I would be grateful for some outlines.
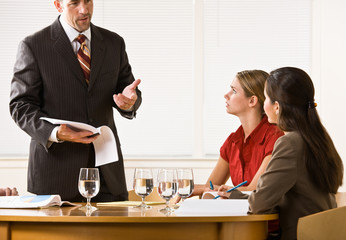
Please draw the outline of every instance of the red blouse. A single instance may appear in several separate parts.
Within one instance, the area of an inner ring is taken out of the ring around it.
[[[267,116],[264,116],[259,125],[255,128],[244,142],[244,132],[242,126],[239,127],[235,133],[231,133],[224,143],[220,150],[220,156],[229,163],[230,176],[234,185],[237,185],[245,180],[249,181],[245,186],[249,185],[260,167],[265,157],[271,154],[276,140],[283,135],[283,132],[279,130],[276,126],[269,123]]]

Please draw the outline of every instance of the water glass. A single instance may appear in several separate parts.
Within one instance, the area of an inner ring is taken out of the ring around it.
[[[142,198],[142,203],[134,208],[139,208],[152,208],[146,204],[145,204],[144,200],[146,196],[150,195],[153,189],[153,177],[152,170],[148,168],[136,168],[134,174],[133,188],[134,188],[136,194]]]

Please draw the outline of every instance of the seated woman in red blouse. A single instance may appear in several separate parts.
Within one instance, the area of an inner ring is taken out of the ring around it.
[[[17,189],[15,188],[12,189],[7,187],[8,188],[0,188],[0,196],[17,196],[18,194]]]
[[[214,184],[214,190],[218,190],[219,186],[225,184],[230,177],[234,186],[246,180],[248,183],[238,189],[242,191],[251,191],[255,189],[260,176],[265,170],[270,160],[274,144],[279,137],[283,135],[283,132],[279,130],[276,126],[269,123],[263,109],[263,104],[265,99],[264,92],[264,85],[269,73],[259,70],[251,70],[237,73],[231,85],[230,91],[225,94],[227,112],[238,117],[241,123],[241,125],[236,132],[230,134],[223,145],[220,150],[220,157],[205,185],[196,185],[193,194],[201,196],[204,191],[210,191],[210,187],[209,180]]]

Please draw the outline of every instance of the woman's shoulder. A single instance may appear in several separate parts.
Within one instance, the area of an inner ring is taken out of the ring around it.
[[[295,141],[302,142],[303,140],[303,139],[300,133],[296,131],[291,131],[293,132],[286,132],[286,133],[282,138],[286,140],[287,141]]]
[[[266,130],[266,135],[269,136],[275,136],[279,137],[283,135],[283,133],[277,126],[277,125],[269,123],[268,120],[268,119],[265,115],[262,120],[262,128]]]
[[[278,139],[275,145],[280,145],[281,147],[288,148],[293,148],[297,150],[298,149],[303,148],[304,142],[304,141],[300,133],[294,131],[292,132],[288,132],[284,135]]]

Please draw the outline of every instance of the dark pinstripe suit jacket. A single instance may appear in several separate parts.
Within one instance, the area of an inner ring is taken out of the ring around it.
[[[125,49],[124,40],[117,34],[91,24],[92,39],[91,44],[91,73],[89,87],[85,81],[81,68],[73,51],[71,44],[58,19],[53,24],[34,34],[27,37],[20,43],[14,69],[14,74],[11,85],[10,110],[12,117],[19,127],[31,136],[28,172],[28,191],[37,194],[60,194],[63,200],[67,200],[78,196],[78,180],[79,168],[87,166],[90,145],[67,142],[52,145],[47,149],[48,138],[55,126],[38,118],[45,116],[87,123],[96,127],[103,125],[109,126],[113,131],[118,144],[117,148],[119,157],[119,162],[103,165],[101,169],[110,191],[121,200],[127,199],[127,193],[122,156],[118,136],[113,117],[113,107],[117,108],[114,103],[112,95],[120,92],[134,80]],[[141,102],[141,92],[137,89],[138,98],[132,113],[118,110],[124,117],[133,118]]]

